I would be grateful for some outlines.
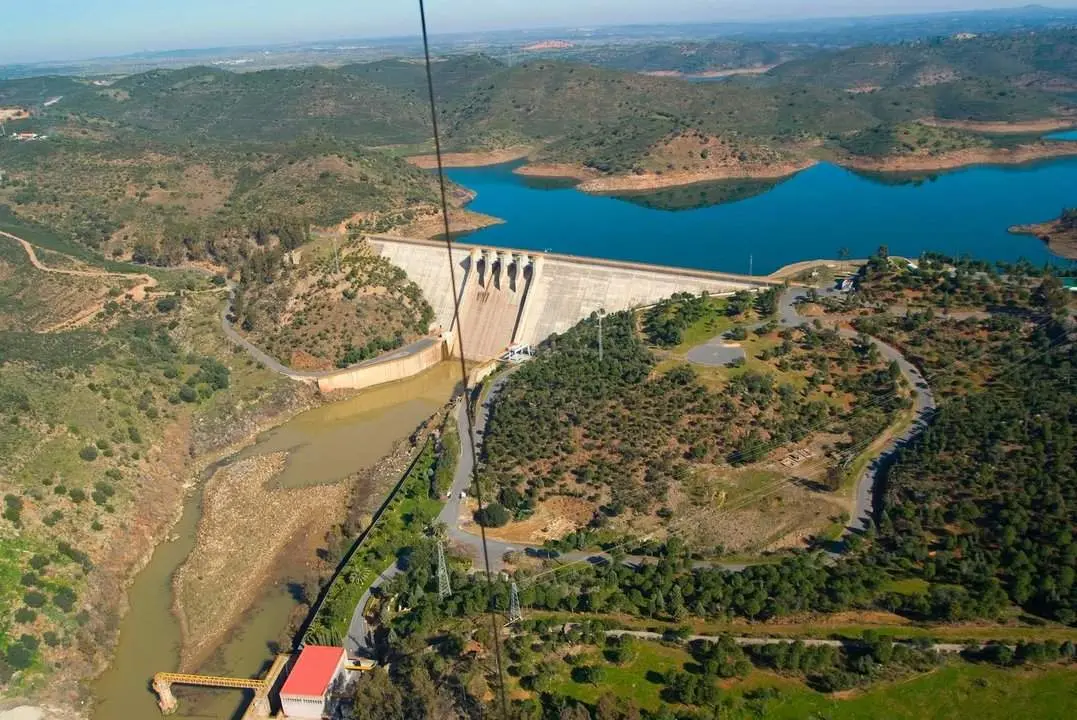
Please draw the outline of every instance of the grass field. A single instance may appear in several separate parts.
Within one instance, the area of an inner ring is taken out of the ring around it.
[[[1077,671],[1072,666],[1009,670],[954,661],[934,671],[898,681],[882,682],[866,689],[831,696],[811,690],[799,679],[756,670],[743,679],[722,682],[723,706],[722,719],[754,718],[838,720],[868,718],[921,720],[929,718],[947,719],[1008,720],[1012,718],[1062,719],[1074,717],[1077,712]],[[603,662],[603,678],[597,686],[572,681],[569,666],[562,669],[548,691],[592,704],[606,694],[633,701],[643,708],[653,710],[663,705],[661,675],[671,670],[684,670],[691,666],[691,656],[682,648],[641,641],[636,659],[621,667]]]
[[[959,720],[969,718],[980,720],[1010,720],[1014,718],[1035,718],[1039,720],[1061,720],[1077,717],[1077,671],[1071,668],[1053,668],[1038,670],[1005,670],[992,667],[956,663],[925,675],[887,684],[841,699],[825,696],[784,680],[762,683],[758,686],[781,688],[778,696],[768,700],[747,702],[741,711],[722,716],[726,718],[764,717],[776,720],[815,718],[821,720],[849,720],[865,718],[882,718],[897,720]]]
[[[603,663],[604,675],[600,685],[581,684],[571,680],[570,669],[567,665],[561,669],[556,680],[551,684],[550,692],[574,698],[587,703],[594,703],[603,695],[612,691],[620,698],[629,698],[645,709],[655,709],[662,704],[660,693],[663,687],[659,676],[671,670],[685,670],[685,664],[692,661],[691,657],[684,649],[641,641],[636,659],[622,666]],[[594,656],[598,657],[599,653],[595,651]]]

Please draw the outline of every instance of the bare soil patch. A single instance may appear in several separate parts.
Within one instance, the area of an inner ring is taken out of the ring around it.
[[[923,124],[929,126],[995,134],[1018,134],[1048,132],[1067,129],[1077,125],[1077,117],[1061,117],[1019,122],[993,122],[959,121],[934,118],[927,118],[919,121]]]
[[[247,459],[216,472],[205,489],[203,513],[194,550],[174,578],[175,608],[183,634],[181,668],[195,668],[250,606],[282,551],[303,531],[322,537],[338,508],[343,507],[348,496],[347,483],[308,488],[267,490],[267,483],[284,467],[285,453],[278,454]]]
[[[440,210],[434,210],[433,213],[425,214],[406,225],[389,230],[386,234],[391,236],[421,238],[426,239],[440,238],[444,233],[444,223]],[[502,219],[460,208],[450,208],[449,217],[450,232],[455,233],[472,231],[504,223]]]
[[[581,499],[557,496],[539,503],[534,514],[526,520],[519,522],[513,522],[501,528],[487,528],[487,536],[500,541],[539,544],[547,540],[558,539],[584,525],[593,517],[594,505]]]
[[[1004,164],[1019,164],[1047,158],[1077,155],[1077,143],[1067,142],[1047,142],[1031,145],[1023,145],[1013,149],[987,148],[971,148],[937,155],[917,154],[876,159],[845,157],[838,160],[838,164],[853,169],[878,172],[913,172],[950,169],[975,165]]]
[[[515,146],[510,148],[488,151],[453,153],[443,154],[442,159],[444,167],[456,168],[473,167],[478,167],[501,164],[517,160],[526,157],[533,149],[529,146]],[[421,155],[407,158],[408,162],[422,169],[435,169],[437,165],[437,155]]]

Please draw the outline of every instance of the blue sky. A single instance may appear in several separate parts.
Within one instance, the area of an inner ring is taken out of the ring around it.
[[[0,62],[58,60],[130,53],[135,51],[410,34],[417,28],[416,3],[412,0],[127,0],[0,0]],[[628,23],[709,21],[855,15],[1018,6],[1026,0],[427,0],[432,32]],[[1042,4],[1073,6],[1077,0],[1048,0]]]

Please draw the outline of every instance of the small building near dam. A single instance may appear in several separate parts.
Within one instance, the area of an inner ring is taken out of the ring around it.
[[[340,647],[309,645],[304,647],[280,690],[279,696],[283,713],[286,718],[298,718],[316,720],[323,718],[327,709],[327,701],[333,688],[346,673],[347,657],[344,649]]]

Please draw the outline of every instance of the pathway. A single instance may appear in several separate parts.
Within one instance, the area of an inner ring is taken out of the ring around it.
[[[229,319],[235,292],[235,284],[229,284],[229,300],[221,310],[220,321],[222,331],[231,342],[245,350],[255,361],[271,371],[297,381],[306,382],[314,382],[321,378],[329,377],[342,372],[398,359],[422,352],[442,339],[430,337],[422,338],[396,350],[345,368],[326,371],[298,371],[287,367],[243,337],[234,327]]]
[[[756,646],[787,643],[797,640],[806,646],[846,647],[852,645],[858,645],[857,641],[809,638],[784,638],[741,636],[732,636],[733,641],[740,646]],[[609,630],[604,632],[608,636],[630,636],[642,639],[653,640],[663,640],[663,634],[649,631],[615,630]],[[940,653],[960,653],[966,649],[966,645],[954,643],[934,643],[925,647]],[[691,635],[686,638],[687,641],[701,641],[718,642],[723,636],[703,635]],[[906,641],[896,641],[895,644],[902,644],[912,647],[916,644]]]
[[[864,531],[872,517],[876,482],[882,472],[894,458],[897,451],[921,432],[937,408],[937,402],[931,389],[918,369],[902,355],[898,349],[876,338],[868,336],[885,360],[896,362],[903,376],[914,394],[913,403],[914,418],[909,426],[889,439],[877,458],[872,461],[856,482],[853,507],[847,531]],[[782,325],[794,327],[807,321],[796,312],[796,301],[807,298],[807,291],[801,288],[789,288],[783,292],[779,306],[779,318]],[[855,339],[859,335],[855,330],[839,327],[838,334],[848,339]]]

